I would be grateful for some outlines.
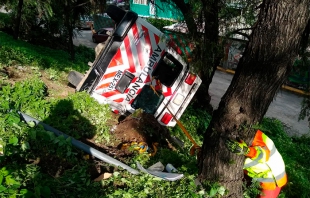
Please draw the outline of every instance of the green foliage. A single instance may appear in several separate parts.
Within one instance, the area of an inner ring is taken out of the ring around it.
[[[17,197],[17,195],[22,195],[20,196],[28,198],[33,197],[40,197],[42,194],[42,197],[50,197],[50,190],[48,186],[37,186],[35,192],[33,192],[22,187],[24,186],[26,181],[32,179],[33,179],[33,175],[30,174],[35,174],[36,172],[37,166],[27,165],[23,167],[19,166],[17,170],[11,169],[7,169],[7,167],[3,167],[0,171],[0,196],[3,197]],[[15,168],[17,167],[11,166],[11,168]]]
[[[146,21],[150,23],[158,29],[162,31],[164,31],[163,27],[166,26],[172,25],[174,22],[175,24],[175,22],[168,20],[161,19],[155,18],[146,18]]]
[[[246,181],[243,186],[244,191],[243,192],[244,198],[247,198],[258,197],[256,196],[260,194],[260,186],[259,182],[256,182],[252,180],[252,182],[248,187],[246,183]]]
[[[100,130],[109,130],[105,123],[110,112],[106,106],[102,106],[95,102],[88,94],[84,93],[74,94],[65,100],[58,99],[58,100],[47,101],[45,97],[47,93],[46,87],[43,82],[36,78],[28,80],[15,83],[15,85],[2,85],[0,89],[0,102],[1,106],[0,113],[0,163],[2,167],[0,177],[0,197],[15,197],[20,194],[26,197],[50,197],[53,193],[55,198],[62,193],[55,194],[55,191],[60,193],[64,186],[74,185],[77,186],[76,193],[73,197],[85,197],[88,192],[88,187],[91,182],[88,170],[88,166],[81,157],[81,151],[71,146],[71,139],[64,136],[57,136],[51,132],[45,131],[41,125],[36,126],[31,122],[26,124],[20,120],[20,116],[15,110],[27,111],[30,115],[39,115],[40,119],[51,120],[53,126],[53,121],[58,115],[62,119],[61,123],[64,127],[68,123],[72,125],[80,126],[84,132],[78,135],[88,135],[90,127],[87,126],[87,121],[81,114],[89,117],[91,123],[98,126]],[[75,177],[69,174],[65,174],[59,181],[48,175],[40,167],[46,168],[44,166],[50,166],[54,167],[63,166],[67,168],[69,172],[74,173]],[[74,122],[70,123],[70,119],[75,116],[80,118]],[[61,117],[66,110],[68,117]],[[98,183],[92,183],[93,187],[98,187]],[[77,194],[82,190],[84,196]],[[103,131],[92,131],[92,133],[99,133]],[[56,114],[50,114],[55,110],[60,110],[53,113]],[[81,171],[84,171],[82,179]],[[60,104],[64,104],[64,106],[57,106]],[[74,104],[68,107],[67,104]],[[76,116],[69,113],[76,113]],[[65,111],[60,111],[62,107]],[[77,110],[71,109],[69,108],[77,108]],[[74,169],[75,164],[78,168]]]
[[[46,109],[41,107],[46,103],[42,100],[47,94],[47,89],[45,85],[39,78],[34,78],[27,81],[18,82],[13,86],[9,85],[5,85],[0,88],[0,112],[5,112],[11,109],[22,110],[25,112],[31,111],[35,112],[41,118],[44,114]]]
[[[203,135],[207,128],[211,119],[211,116],[205,111],[201,109],[198,109],[193,106],[189,106],[185,111],[182,116],[180,120],[181,122],[189,133],[191,135],[198,145],[202,145],[203,139]],[[186,142],[185,146],[187,147],[191,147],[192,145],[187,138],[184,133],[179,126],[177,126],[173,128],[170,128],[171,133],[181,139],[182,141]]]
[[[78,63],[82,62],[87,63],[89,61],[93,61],[95,59],[95,55],[94,50],[82,45],[77,46],[79,47],[75,47],[75,56],[76,54],[75,62]]]
[[[77,55],[78,59],[73,62],[69,60],[69,54],[61,50],[55,50],[48,48],[40,46],[36,46],[20,40],[15,40],[10,36],[0,31],[0,38],[1,42],[0,49],[0,61],[2,64],[13,65],[18,64],[35,66],[44,69],[51,68],[56,71],[64,71],[68,72],[73,68],[77,71],[83,72],[88,69],[87,61],[93,61],[95,56],[94,51],[90,49],[83,46],[76,47]]]
[[[68,98],[59,100],[54,100],[51,105],[49,114],[44,121],[46,123],[63,132],[78,139],[82,137],[86,137],[91,138],[96,135],[96,139],[103,141],[109,139],[109,126],[105,124],[111,116],[110,108],[106,105],[99,105],[94,99],[90,97],[88,93],[84,92],[80,92],[70,95]]]
[[[11,27],[12,24],[9,14],[0,12],[0,30],[4,30],[10,27]]]
[[[101,195],[104,197],[166,197],[204,197],[203,194],[198,193],[201,189],[194,184],[194,176],[190,175],[186,175],[183,179],[173,182],[165,181],[158,178],[155,178],[147,174],[142,174],[137,177],[131,177],[129,178],[125,175],[118,172],[115,172],[112,177],[107,180],[102,180],[102,185],[105,190],[105,194]]]
[[[224,20],[227,24],[226,23],[226,28],[228,28],[228,24],[237,22],[241,23],[241,21],[244,21],[246,25],[251,26],[254,24],[257,18],[257,3],[252,1],[237,1],[239,2],[226,3],[226,5],[221,7],[219,14],[219,18],[220,20]]]

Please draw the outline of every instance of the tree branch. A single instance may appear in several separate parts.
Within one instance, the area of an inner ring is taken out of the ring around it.
[[[247,34],[240,31],[247,30],[252,30],[252,28],[241,28],[243,29],[238,29],[228,33],[228,35],[238,34],[243,36],[247,38],[248,40],[250,36],[250,35]]]

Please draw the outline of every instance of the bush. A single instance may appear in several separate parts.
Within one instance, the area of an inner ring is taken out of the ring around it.
[[[0,31],[4,31],[5,32],[13,34],[11,33],[13,33],[12,26],[13,23],[12,22],[9,14],[7,13],[1,13],[0,11]]]
[[[162,31],[164,31],[164,28],[162,27],[167,26],[174,24],[175,22],[168,20],[161,19],[155,18],[146,18],[146,22],[147,21],[157,28],[158,29]]]

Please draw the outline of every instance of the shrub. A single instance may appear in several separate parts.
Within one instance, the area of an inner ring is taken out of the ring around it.
[[[164,28],[162,27],[172,25],[174,22],[175,24],[175,22],[168,20],[161,19],[155,18],[146,18],[146,22],[147,21],[157,28],[158,29],[162,31],[164,31]]]

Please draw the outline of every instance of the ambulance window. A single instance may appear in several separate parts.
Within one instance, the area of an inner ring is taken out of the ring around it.
[[[139,109],[139,108],[143,109],[146,113],[154,114],[161,103],[163,101],[164,97],[160,92],[154,93],[153,89],[149,86],[151,85],[145,85],[142,89],[139,95],[136,97],[131,106],[135,109]]]
[[[122,93],[124,93],[126,89],[127,89],[131,82],[134,77],[135,76],[131,73],[127,71],[125,71],[124,75],[121,77],[116,85],[115,89]]]
[[[171,54],[167,53],[166,53],[162,59],[159,62],[151,75],[154,76],[156,80],[157,79],[164,85],[168,87],[171,87],[177,78],[180,74],[183,68],[182,64],[174,58]]]

